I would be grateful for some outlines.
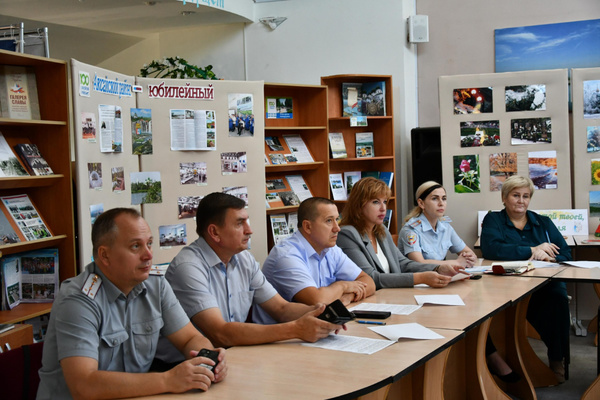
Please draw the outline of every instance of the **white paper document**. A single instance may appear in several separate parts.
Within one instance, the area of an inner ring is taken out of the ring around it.
[[[427,304],[446,305],[459,305],[464,306],[465,304],[459,295],[453,294],[455,295],[414,295],[415,299],[419,305]]]
[[[352,308],[348,311],[360,310],[369,311],[388,311],[393,314],[400,315],[409,315],[423,306],[419,305],[407,305],[393,304],[371,303],[363,303]]]
[[[368,327],[373,331],[393,341],[397,341],[401,338],[416,339],[440,339],[444,337],[429,329],[417,323],[407,323],[405,324],[398,324],[374,327]]]
[[[531,262],[532,266],[536,268],[536,269],[541,268],[556,267],[560,266],[560,264],[555,262],[548,262],[544,261],[532,260]],[[597,265],[600,266],[600,263]]]
[[[571,266],[582,268],[589,268],[587,269],[594,268],[600,268],[600,262],[596,261],[567,261],[563,263],[570,265]]]
[[[342,335],[335,335],[333,334],[314,343],[302,343],[304,346],[343,351],[370,355],[391,345],[394,343],[393,341]]]

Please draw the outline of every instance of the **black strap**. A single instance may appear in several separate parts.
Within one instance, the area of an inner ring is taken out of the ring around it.
[[[22,396],[23,400],[29,400],[30,380],[31,358],[31,351],[29,345],[22,346],[23,354],[23,365],[24,369],[23,374],[23,389]]]

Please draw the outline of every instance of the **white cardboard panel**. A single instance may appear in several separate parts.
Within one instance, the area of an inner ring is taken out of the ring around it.
[[[103,204],[104,210],[119,207],[132,207],[140,210],[140,206],[131,206],[131,194],[129,178],[129,172],[139,172],[139,156],[132,154],[130,109],[136,107],[136,101],[135,94],[129,97],[110,95],[90,90],[90,97],[79,96],[79,71],[88,72],[91,86],[95,75],[112,80],[135,84],[135,77],[121,74],[71,59],[73,95],[73,115],[75,158],[76,167],[75,176],[77,200],[77,208],[79,259],[79,265],[80,269],[92,261],[91,225],[90,205]],[[119,153],[101,153],[99,136],[100,134],[98,108],[99,104],[110,105],[116,105],[122,107],[123,135],[123,151]],[[82,127],[81,116],[82,112],[94,113],[96,121],[96,142],[90,142],[82,137]],[[87,164],[93,162],[102,163],[102,186],[100,190],[89,188],[89,180]],[[120,193],[112,191],[111,176],[111,168],[120,167],[124,168],[126,190]]]
[[[452,218],[454,228],[467,245],[472,247],[477,238],[477,214],[478,210],[503,209],[500,192],[490,192],[489,154],[517,152],[518,175],[528,176],[528,152],[539,151],[556,151],[558,171],[558,188],[552,189],[536,190],[530,205],[530,209],[571,209],[571,177],[568,106],[567,69],[449,76],[439,77],[439,92],[443,173],[443,182],[447,192],[448,202],[446,214]],[[552,127],[552,144],[535,144],[511,145],[510,130],[510,119],[551,117]],[[505,105],[505,86],[542,84],[546,86],[546,110],[532,111],[506,112]],[[469,121],[486,121],[489,120],[500,120],[500,146],[461,148],[460,143],[460,122]],[[474,88],[493,87],[493,113],[488,113],[454,115],[453,89]],[[479,154],[481,193],[456,193],[454,189],[453,156]]]
[[[600,158],[600,152],[587,153],[587,127],[593,126],[600,127],[600,118],[590,119],[585,119],[583,111],[583,89],[584,81],[600,81],[600,68],[587,68],[585,69],[573,69],[571,79],[572,101],[572,121],[573,127],[572,140],[573,146],[572,150],[573,172],[573,182],[574,204],[575,208],[584,208],[589,210],[589,195],[590,191],[600,191],[600,185],[592,185],[591,170],[591,159],[596,159]],[[589,233],[594,234],[600,222],[600,217],[590,215],[588,219],[589,227]]]
[[[251,251],[255,258],[262,264],[267,255],[267,231],[265,205],[264,123],[264,83],[260,81],[253,82],[241,81],[219,81],[181,80],[137,78],[137,84],[142,86],[142,93],[137,94],[139,108],[148,108],[152,109],[153,133],[153,154],[141,156],[141,171],[161,171],[163,203],[159,204],[143,204],[144,216],[152,228],[155,238],[154,263],[170,262],[181,251],[181,246],[166,248],[159,248],[159,226],[185,224],[188,244],[197,239],[195,218],[178,219],[178,198],[182,196],[204,196],[213,192],[221,192],[223,187],[246,186],[248,190],[248,211],[253,232],[251,243]],[[216,110],[216,150],[180,151],[172,151],[170,145],[170,123],[169,114],[170,109]],[[253,95],[253,109],[255,117],[254,137],[245,137],[229,136],[228,121],[228,93],[247,93]],[[164,81],[165,85],[182,86],[188,85],[205,87],[210,84],[214,89],[214,100],[174,99],[160,99],[150,98],[148,92],[148,84],[159,84]],[[185,185],[180,184],[179,169],[181,162],[207,162],[207,186]],[[247,172],[228,175],[221,175],[221,152],[244,152],[247,156]]]

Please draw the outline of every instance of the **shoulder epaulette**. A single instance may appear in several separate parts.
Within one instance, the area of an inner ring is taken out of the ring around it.
[[[102,284],[102,279],[99,275],[95,274],[90,274],[84,284],[81,290],[83,293],[92,299],[94,299],[99,289]]]

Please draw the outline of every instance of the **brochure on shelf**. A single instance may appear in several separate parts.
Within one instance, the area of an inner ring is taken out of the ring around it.
[[[19,237],[23,241],[28,241],[41,239],[53,236],[50,230],[45,223],[38,211],[34,206],[27,194],[0,197],[0,208]]]
[[[356,158],[363,158],[374,157],[373,132],[356,132]]]
[[[279,214],[277,215],[270,215],[270,219],[273,238],[275,245],[279,243],[282,240],[290,236],[287,222],[285,214]]]
[[[392,184],[394,173],[392,172],[381,171],[379,174],[379,179],[383,181],[387,184],[388,187],[392,188]]]
[[[38,148],[35,144],[23,143],[15,145],[15,151],[20,158],[30,174],[35,176],[52,175],[53,171],[50,167],[47,162],[42,156]]]
[[[292,191],[295,193],[300,201],[301,202],[309,198],[313,197],[309,187],[308,186],[301,175],[287,175],[286,178]]]
[[[0,177],[4,177],[27,176],[29,175],[17,157],[1,132],[0,133]]]
[[[329,174],[329,179],[333,197],[334,200],[347,200],[347,196],[345,187],[344,187],[342,175],[341,173],[335,173],[333,174]]]
[[[336,159],[339,158],[347,158],[347,152],[344,141],[342,132],[329,132],[328,137],[329,135],[329,140],[332,158]]]
[[[359,181],[362,177],[361,171],[347,171],[349,172],[344,172],[344,181],[346,190],[348,195],[349,195],[351,190],[355,183]]]
[[[298,163],[315,162],[308,148],[300,135],[282,135],[285,141],[292,154],[296,157]]]

